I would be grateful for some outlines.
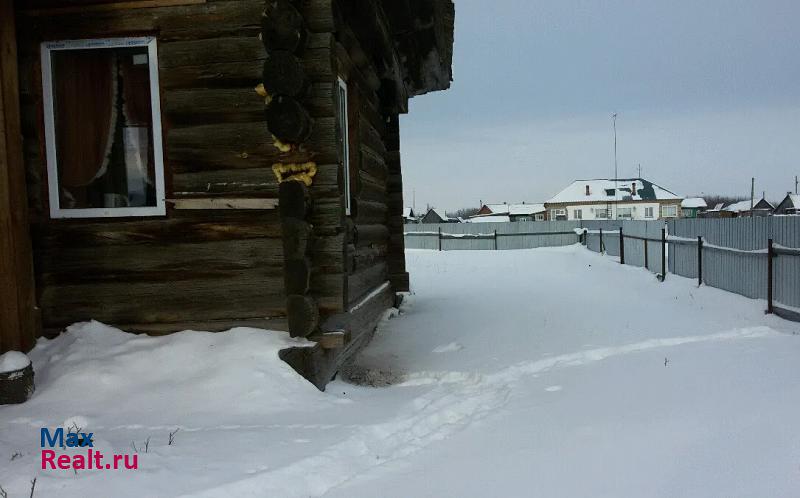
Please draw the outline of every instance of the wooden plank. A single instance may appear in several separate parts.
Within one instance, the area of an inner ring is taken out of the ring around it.
[[[227,0],[219,2],[199,3],[152,8],[127,10],[123,14],[117,11],[96,11],[89,14],[81,12],[37,17],[19,16],[20,54],[38,53],[38,39],[44,38],[57,39],[106,37],[111,33],[158,33],[159,42],[229,36],[256,36],[260,30],[260,17],[264,3],[257,0]]]
[[[349,338],[347,332],[343,330],[338,331],[326,332],[314,334],[308,337],[308,341],[317,342],[322,349],[339,349],[344,347],[349,342]]]
[[[386,281],[388,276],[388,272],[386,263],[382,261],[377,264],[358,270],[353,275],[349,275],[347,279],[348,305],[352,306],[355,304],[372,290]]]
[[[288,322],[284,316],[275,317],[227,320],[197,321],[150,324],[118,324],[117,327],[128,332],[153,336],[161,336],[187,330],[210,332],[226,332],[233,328],[241,327],[262,329],[269,331],[288,332]]]
[[[318,345],[312,348],[294,348],[282,351],[279,356],[322,391],[343,363],[355,355],[368,343],[385,311],[393,305],[394,296],[390,287],[385,285],[382,291],[377,293],[368,300],[359,308],[351,312],[341,313],[328,317],[321,327],[323,331],[337,331],[344,330],[349,332],[349,339],[343,348],[332,350],[327,350]]]
[[[0,309],[2,317],[0,321],[0,353],[11,349],[27,351],[34,345],[37,327],[34,292],[32,254],[28,228],[27,214],[28,210],[21,137],[18,87],[16,35],[14,20],[13,0],[0,0]]]
[[[222,210],[205,213],[201,216],[189,211],[174,211],[173,216],[167,219],[147,219],[131,221],[116,220],[112,223],[106,222],[58,222],[33,225],[33,235],[37,248],[93,247],[98,248],[110,245],[168,245],[180,242],[182,243],[267,238],[280,238],[281,228],[276,210],[241,213],[243,212]]]
[[[277,208],[278,204],[278,199],[270,198],[229,198],[209,197],[207,198],[197,198],[167,199],[167,203],[172,205],[173,209],[186,210],[272,210]]]
[[[25,9],[20,11],[21,14],[34,17],[45,16],[51,16],[78,13],[84,14],[98,12],[104,12],[137,9],[204,4],[207,0],[133,0],[127,1],[108,3],[102,3],[86,5],[31,9]]]
[[[75,322],[95,319],[109,324],[132,323],[165,323],[198,320],[217,320],[280,316],[285,314],[285,298],[283,294],[283,278],[277,277],[267,279],[254,270],[215,278],[195,278],[179,281],[174,280],[161,282],[124,282],[60,285],[48,285],[42,291],[41,302],[44,322],[47,327],[64,326]]]
[[[282,153],[276,148],[264,122],[240,123],[216,123],[170,129],[167,133],[167,156],[173,171],[179,172],[206,171],[217,169],[250,169],[258,167],[270,166],[276,162],[295,163],[314,161],[320,164],[333,164],[337,162],[338,152],[335,134],[335,118],[317,118],[311,137],[301,149],[286,153]]]
[[[281,241],[277,237],[267,239],[228,240],[198,243],[186,243],[178,242],[167,245],[119,245],[39,248],[36,255],[39,278],[42,283],[64,284],[99,283],[118,281],[150,281],[181,280],[222,276],[227,272],[257,271],[267,277],[281,277],[283,272],[283,253]]]

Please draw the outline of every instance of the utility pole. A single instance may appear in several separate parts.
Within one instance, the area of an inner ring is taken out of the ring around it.
[[[798,177],[796,174],[795,179],[795,194],[798,194]]]
[[[617,148],[617,134],[616,127],[617,113],[613,113],[612,118],[612,122],[614,138],[614,173],[615,187],[616,185],[616,181],[618,178],[618,171]]]
[[[755,177],[751,178],[751,199],[750,197],[751,203],[750,208],[751,214],[752,216],[752,211],[754,207],[755,183]]]
[[[618,171],[617,148],[617,135],[616,126],[617,114],[616,112],[612,114],[612,119],[614,138],[614,192],[615,194],[614,199],[616,203],[618,196]],[[618,219],[617,218],[615,209],[615,214],[614,219]],[[608,213],[609,217],[610,219],[610,213]]]
[[[638,178],[642,179],[642,172],[641,174],[642,169],[641,167],[641,163],[639,163],[638,166]]]

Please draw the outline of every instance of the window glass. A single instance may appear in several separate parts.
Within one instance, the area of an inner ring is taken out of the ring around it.
[[[155,41],[149,38],[118,40],[90,40],[45,43],[43,49],[44,84],[51,213],[57,217],[74,217],[163,214],[163,166],[161,148],[158,101],[151,92],[152,71],[155,66]]]
[[[673,205],[663,205],[665,206],[661,206],[661,211],[662,217],[676,217],[677,215],[677,206]]]

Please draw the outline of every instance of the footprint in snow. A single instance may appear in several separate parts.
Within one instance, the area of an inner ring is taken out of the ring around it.
[[[545,389],[545,391],[550,392],[556,392],[562,390],[562,386],[554,385],[555,386],[550,386]]]
[[[443,353],[459,351],[465,348],[462,345],[456,342],[454,342],[447,344],[438,346],[431,352],[436,353]]]

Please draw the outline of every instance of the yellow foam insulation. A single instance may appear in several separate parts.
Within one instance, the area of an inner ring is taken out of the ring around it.
[[[276,137],[274,135],[272,136],[273,140],[273,144],[280,152],[285,153],[291,151],[292,147],[292,145],[290,144],[286,144],[281,141]]]
[[[273,164],[272,168],[279,183],[287,181],[301,181],[307,186],[311,186],[313,179],[317,172],[317,167],[315,162],[307,162],[305,163],[287,163],[289,164],[279,163]]]
[[[255,88],[255,90],[257,94],[265,99],[265,105],[269,105],[270,101],[271,103],[272,98],[266,90],[263,84],[258,84]]]

